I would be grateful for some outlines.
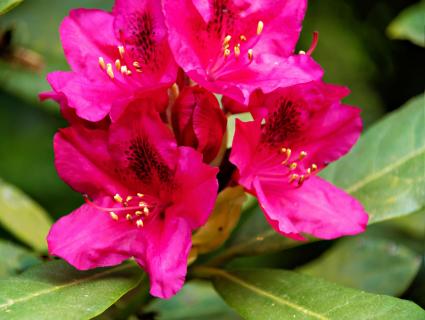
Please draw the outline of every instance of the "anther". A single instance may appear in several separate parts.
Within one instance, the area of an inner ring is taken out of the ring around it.
[[[306,52],[302,50],[301,49],[298,53],[302,55],[305,55],[306,53]]]
[[[123,201],[122,197],[118,194],[115,194],[114,196],[114,200],[118,202],[118,203],[122,203]]]
[[[135,61],[134,60],[133,65],[135,68],[141,68],[141,66],[139,62]]]
[[[127,67],[128,66],[123,65],[125,66],[121,66],[120,70],[122,74],[126,75],[128,70]]]
[[[141,211],[136,211],[135,214],[136,216],[140,216],[144,213]]]
[[[312,171],[316,171],[318,168],[316,164],[312,164],[311,167]]]
[[[289,167],[291,171],[292,170],[295,170],[297,168],[297,164],[298,163],[294,162],[292,163],[291,163]]]
[[[301,175],[299,181],[298,182],[298,186],[301,186],[305,180],[306,179],[305,175]]]
[[[114,79],[114,73],[112,67],[112,66],[109,62],[106,66],[106,71],[108,75],[111,79]]]
[[[299,178],[299,175],[297,174],[293,174],[290,176],[289,183],[291,183]]]
[[[231,35],[227,35],[224,39],[223,44],[226,45],[230,42],[232,38]]]
[[[139,198],[144,197],[144,194],[142,193],[137,193],[137,195]]]
[[[139,202],[138,206],[139,204],[139,207],[146,207],[146,203],[144,202]]]
[[[121,58],[122,58],[123,60],[124,56],[125,51],[124,46],[118,46],[119,53]]]
[[[257,28],[257,35],[260,35],[262,32],[264,27],[264,23],[260,20],[258,23]]]
[[[239,57],[241,52],[240,51],[240,47],[238,46],[234,46],[234,53],[236,57]]]
[[[225,49],[224,52],[224,56],[227,57],[231,54],[231,51],[229,49]]]
[[[301,160],[305,158],[307,156],[307,152],[303,151],[301,151],[299,155],[299,159]]]
[[[136,221],[137,228],[138,226],[139,228],[144,226],[144,224],[142,220],[140,219]]]
[[[110,215],[113,220],[117,221],[118,219],[118,215],[115,213],[114,212],[110,212]]]
[[[131,196],[127,196],[125,201],[128,202],[132,200],[134,198]]]
[[[131,214],[127,214],[126,216],[126,220],[132,220],[132,218]]]
[[[144,207],[143,210],[143,211],[145,214],[149,214],[149,210],[148,207]]]
[[[103,58],[104,57],[99,57],[99,59],[98,59],[100,67],[104,70],[105,70],[106,66],[105,62]]]
[[[251,62],[253,58],[253,49],[249,49],[248,52],[248,58]]]
[[[120,70],[121,68],[121,62],[118,58],[115,62],[115,66],[117,70]]]
[[[245,35],[240,35],[240,40],[242,41],[246,41],[247,39]]]

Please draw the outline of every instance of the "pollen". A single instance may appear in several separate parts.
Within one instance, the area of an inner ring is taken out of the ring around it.
[[[301,50],[299,52],[300,55],[304,55],[307,53],[305,51]]]
[[[249,49],[247,54],[248,56],[248,58],[251,62],[253,59],[253,49]]]
[[[132,200],[134,198],[131,196],[127,196],[126,198],[126,202],[128,202]]]
[[[106,69],[106,65],[104,60],[103,57],[99,57],[98,59],[99,65],[104,71]]]
[[[289,183],[293,183],[292,182],[299,179],[299,175],[297,174],[293,174],[290,176]]]
[[[239,57],[241,52],[240,49],[240,47],[238,46],[234,46],[234,53],[236,57]]]
[[[121,68],[121,62],[118,58],[115,62],[115,66],[117,70],[120,70]]]
[[[291,163],[289,167],[291,171],[292,170],[295,170],[297,168],[297,164],[298,163],[294,162],[292,163]]]
[[[139,219],[136,221],[137,228],[138,226],[139,228],[144,226],[143,220]]]
[[[114,79],[114,73],[112,67],[112,66],[109,62],[106,66],[106,71],[108,75],[111,79]]]
[[[223,41],[223,45],[225,46],[228,45],[232,38],[231,35],[227,35],[224,39]]]
[[[124,46],[118,46],[119,53],[122,60],[124,57],[124,55],[125,51]]]
[[[145,214],[149,214],[149,212],[150,212],[148,207],[144,207],[143,210],[143,211]]]
[[[227,57],[231,54],[231,51],[229,49],[225,49],[224,52],[224,56]]]
[[[299,155],[299,160],[305,159],[304,158],[307,156],[307,152],[303,151],[301,151]]]
[[[140,216],[144,213],[141,211],[135,211],[135,215],[138,216]]]
[[[128,71],[127,66],[123,65],[125,66],[121,66],[120,70],[123,75],[126,75]]]
[[[263,21],[260,20],[257,25],[257,35],[260,35],[262,33],[264,26],[264,25]]]
[[[121,203],[123,202],[123,198],[118,194],[115,194],[114,197],[113,197],[116,202]]]
[[[245,35],[240,35],[240,37],[239,37],[241,41],[247,41],[247,39]]]
[[[318,169],[317,165],[313,163],[311,166],[312,171],[316,171]]]
[[[132,215],[131,214],[127,214],[126,216],[126,220],[132,220]]]
[[[118,220],[118,215],[116,213],[112,212],[109,213],[111,218],[116,221]]]

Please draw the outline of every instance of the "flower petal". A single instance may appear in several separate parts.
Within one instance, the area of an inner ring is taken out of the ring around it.
[[[116,265],[129,258],[133,255],[134,251],[131,244],[137,241],[137,229],[128,227],[128,224],[119,222],[114,220],[106,213],[92,207],[86,204],[77,209],[70,214],[63,217],[54,224],[47,237],[48,246],[50,254],[61,257],[80,270],[84,270],[92,268],[110,266]],[[107,205],[107,201],[103,201],[103,205]]]
[[[143,253],[136,257],[136,261],[142,266],[149,275],[150,279],[151,287],[150,293],[154,296],[162,298],[169,298],[178,292],[183,286],[187,270],[187,262],[189,253],[191,246],[191,229],[185,220],[170,215],[166,212],[163,219],[158,219],[141,230],[141,234],[143,237],[143,243],[139,246],[143,248]],[[137,242],[132,245],[137,246]]]
[[[318,177],[311,177],[300,187],[290,187],[285,180],[272,179],[268,180],[266,179],[256,178],[254,182],[254,187],[258,197],[259,202],[267,217],[271,220],[277,222],[272,226],[279,232],[294,234],[306,233],[322,239],[333,239],[341,236],[358,234],[365,230],[368,220],[368,216],[359,202],[351,196],[322,179]]]

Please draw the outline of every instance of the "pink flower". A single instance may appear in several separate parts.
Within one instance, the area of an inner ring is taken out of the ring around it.
[[[224,134],[226,130],[227,120],[215,96],[208,91],[200,87],[186,87],[180,94],[172,108],[172,119],[173,127],[177,140],[180,145],[191,146],[203,153],[205,163],[210,163],[217,155],[221,147]]]
[[[56,167],[61,178],[77,191],[87,195],[85,204],[60,220],[53,226],[47,238],[50,253],[66,260],[77,268],[82,269],[116,265],[133,256],[150,276],[152,295],[163,298],[169,298],[182,287],[187,269],[187,260],[191,244],[191,232],[205,223],[214,205],[217,191],[216,169],[203,163],[201,154],[189,147],[178,147],[170,130],[160,119],[157,113],[147,106],[142,105],[137,108],[128,108],[118,121],[110,125],[87,125],[75,123],[57,134],[54,141]]]
[[[72,10],[62,23],[60,33],[65,54],[72,71],[67,73],[59,71],[48,74],[48,80],[56,94],[49,97],[59,101],[65,97],[69,106],[76,109],[77,115],[87,120],[98,121],[105,117],[113,107],[121,109],[131,101],[145,94],[149,91],[161,88],[166,92],[166,88],[176,80],[177,68],[168,45],[167,32],[159,1],[117,0],[112,13],[99,10],[78,9]]]
[[[322,78],[322,69],[307,55],[292,55],[301,29],[301,24],[306,8],[306,0],[259,1],[221,0],[208,1],[194,0],[164,0],[163,5],[166,23],[169,30],[169,43],[177,62],[195,82],[211,91],[225,95],[241,103],[247,103],[250,93],[259,87],[266,93],[278,88]]]
[[[277,90],[269,94],[255,93],[251,98],[250,105],[254,118],[252,122],[237,122],[230,161],[237,166],[239,174],[239,183],[256,196],[268,220],[275,230],[291,238],[302,240],[302,233],[311,234],[319,238],[330,239],[345,235],[351,235],[364,231],[368,218],[360,203],[346,193],[315,175],[329,163],[337,159],[350,150],[358,138],[362,127],[359,109],[341,104],[340,100],[348,94],[348,89],[319,82],[311,82]]]

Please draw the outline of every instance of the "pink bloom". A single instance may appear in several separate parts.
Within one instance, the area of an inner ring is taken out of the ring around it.
[[[316,176],[320,170],[349,151],[358,138],[362,127],[359,109],[341,104],[340,100],[348,94],[348,89],[319,82],[311,82],[277,90],[267,95],[257,91],[251,98],[250,105],[254,118],[252,122],[237,122],[230,161],[237,166],[239,173],[239,183],[256,196],[269,222],[278,232],[295,239],[303,240],[302,233],[311,234],[319,238],[330,239],[345,235],[351,235],[364,231],[368,218],[359,202],[341,190]]]
[[[72,10],[62,23],[60,33],[65,54],[72,71],[68,72],[57,71],[49,74],[47,78],[57,96],[51,96],[56,100],[61,100],[65,96],[69,106],[76,109],[77,115],[87,120],[98,121],[105,117],[113,107],[120,109],[136,98],[144,95],[149,91],[161,88],[166,92],[166,87],[176,81],[177,67],[168,46],[167,31],[165,25],[159,1],[117,0],[112,13],[99,10],[92,10],[82,9]]]
[[[298,38],[306,8],[306,0],[261,1],[257,0],[246,1],[234,0],[183,0],[179,1],[164,0],[163,5],[166,23],[169,30],[169,40],[171,49],[177,62],[194,81],[213,92],[223,94],[241,103],[247,103],[250,93],[259,87],[266,93],[278,88],[322,78],[322,69],[307,55],[292,55]]]
[[[205,162],[209,163],[216,157],[221,147],[224,134],[226,130],[227,120],[215,96],[205,89],[198,87],[186,87],[180,94],[172,108],[172,121],[175,134],[180,145],[191,146],[203,153]]]
[[[110,125],[92,126],[75,123],[70,127],[62,130],[55,136],[54,142],[56,167],[61,178],[77,191],[87,195],[86,203],[70,214],[60,219],[52,228],[48,236],[49,252],[66,260],[77,268],[82,269],[116,265],[129,258],[134,257],[150,276],[151,286],[151,294],[163,298],[168,298],[177,292],[183,284],[186,272],[188,254],[191,247],[191,232],[205,223],[214,205],[217,191],[216,169],[203,163],[201,154],[189,147],[178,147],[171,132],[152,109],[139,106],[139,108],[128,108],[118,121]]]

